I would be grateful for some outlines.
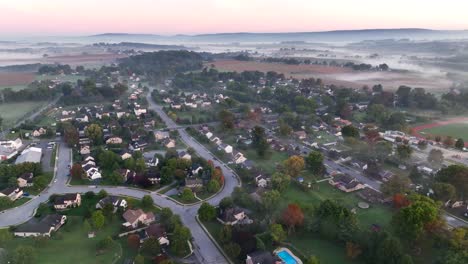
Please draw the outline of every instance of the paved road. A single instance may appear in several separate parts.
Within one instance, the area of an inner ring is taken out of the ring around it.
[[[56,172],[53,180],[47,189],[26,204],[0,213],[0,227],[5,227],[24,223],[32,217],[36,208],[42,203],[47,201],[51,194],[55,194],[74,193],[78,192],[82,193],[90,191],[98,192],[103,189],[113,195],[123,195],[138,198],[148,194],[152,197],[156,205],[169,208],[176,214],[180,215],[183,223],[190,229],[193,236],[194,255],[200,263],[228,263],[224,257],[197,222],[195,217],[200,205],[186,206],[180,205],[169,199],[165,195],[161,196],[154,193],[143,190],[124,187],[75,186],[67,186],[69,166],[71,163],[71,149],[64,144],[60,144],[58,149],[57,158]],[[165,113],[159,105],[155,104],[148,94],[149,107],[156,111],[162,118],[168,128],[175,128],[178,130],[182,140],[196,151],[198,155],[208,160],[213,160],[215,166],[219,166],[223,169],[225,177],[225,184],[223,190],[217,195],[208,201],[215,206],[223,198],[230,195],[239,182],[234,172],[190,136],[184,129],[177,126]]]

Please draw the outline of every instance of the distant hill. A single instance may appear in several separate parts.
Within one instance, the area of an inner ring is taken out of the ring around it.
[[[190,50],[190,48],[188,48],[182,45],[173,45],[151,44],[145,43],[129,42],[122,42],[118,43],[97,43],[93,44],[93,46],[110,48],[125,49],[149,49],[168,50]]]
[[[109,33],[97,35],[89,36],[91,38],[123,39],[121,41],[130,41],[146,39],[148,41],[170,41],[193,42],[272,42],[295,41],[338,42],[350,42],[368,40],[395,39],[429,40],[454,39],[468,38],[468,31],[445,30],[435,30],[415,28],[404,28],[402,29],[374,29],[352,30],[339,30],[333,31],[311,32],[272,33],[250,33],[246,32],[232,33],[201,34],[197,35],[182,35],[166,36],[147,34]]]

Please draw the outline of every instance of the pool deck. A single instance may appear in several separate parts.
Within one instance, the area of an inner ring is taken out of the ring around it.
[[[283,247],[281,248],[279,248],[274,251],[274,253],[276,256],[278,252],[285,251],[294,258],[297,264],[303,264],[302,260],[300,259],[288,249]]]

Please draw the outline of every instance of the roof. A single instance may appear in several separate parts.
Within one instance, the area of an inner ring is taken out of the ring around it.
[[[249,263],[258,264],[272,264],[276,263],[275,260],[274,256],[269,252],[267,251],[256,251],[247,255],[247,260],[249,260],[250,258],[251,262]],[[245,262],[248,263],[250,262]]]
[[[42,149],[40,148],[31,147],[23,151],[20,156],[19,156],[15,162],[15,164],[19,164],[27,162],[38,163],[41,161],[42,153]]]
[[[100,200],[99,200],[98,204],[102,207],[103,207],[107,204],[111,204],[113,205],[120,201],[120,200],[124,200],[122,198],[115,196],[107,196]]]
[[[244,212],[244,210],[240,208],[236,207],[233,208],[229,208],[225,210],[222,216],[224,221],[227,222],[232,222],[237,220],[234,216],[240,213]]]
[[[124,212],[123,217],[128,223],[133,223],[141,216],[146,214],[147,218],[154,218],[154,214],[150,212],[146,213],[142,210],[140,209],[134,210],[130,209]]]
[[[17,178],[20,178],[26,180],[27,182],[31,182],[33,180],[34,176],[34,174],[30,172],[31,173],[24,173]]]
[[[54,214],[50,214],[52,215],[47,215],[47,216],[38,221],[37,219],[33,218],[24,224],[17,227],[15,231],[15,232],[34,233],[47,233],[50,231],[51,227],[55,227],[56,225],[60,224],[63,216],[62,215]]]
[[[17,187],[11,187],[4,189],[0,191],[0,193],[2,193],[8,196],[9,195],[15,192],[16,192],[16,190],[20,188]]]
[[[157,237],[155,238],[165,237],[166,235],[166,231],[163,225],[159,224],[151,224],[146,230],[146,234],[150,237]]]
[[[65,203],[65,201],[75,201],[78,197],[79,194],[77,193],[73,193],[69,194],[66,194],[56,197],[55,201],[54,199],[54,204],[56,205],[60,205]]]

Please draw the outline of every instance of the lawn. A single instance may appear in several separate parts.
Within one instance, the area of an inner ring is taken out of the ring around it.
[[[107,237],[116,235],[120,229],[120,223],[116,220],[104,226],[104,228],[96,233],[96,237],[91,239],[87,238],[87,233],[83,225],[83,218],[79,216],[70,216],[64,226],[47,241],[42,241],[38,243],[35,239],[29,238],[16,238],[6,243],[5,248],[12,251],[19,245],[23,246],[28,245],[34,247],[36,252],[37,258],[35,263],[39,264],[43,263],[45,264],[66,263],[73,260],[73,263],[86,264],[111,263],[122,254],[120,245],[116,243],[112,249],[102,253],[97,253],[96,249],[98,241]]]
[[[3,126],[6,127],[14,125],[15,123],[29,113],[33,112],[42,106],[47,102],[44,101],[33,101],[29,102],[7,103],[0,103],[0,115],[3,119]]]
[[[255,167],[260,169],[265,172],[272,174],[276,171],[276,166],[281,163],[289,157],[287,153],[283,152],[274,151],[270,151],[264,158],[258,156],[255,150],[251,149],[246,151],[241,151],[248,159],[253,161],[255,165]]]
[[[356,263],[361,263],[357,261],[352,261],[346,258],[345,247],[331,242],[314,237],[317,235],[311,234],[296,234],[288,236],[287,240],[291,243],[303,254],[307,256],[315,256],[319,259],[321,263],[341,263],[345,264]]]
[[[437,135],[446,136],[450,136],[454,138],[454,139],[463,138],[464,142],[468,142],[468,123],[456,123],[452,124],[448,124],[434,127],[421,130],[419,133],[424,135],[425,134]]]
[[[382,205],[371,204],[369,209],[361,209],[356,205],[363,200],[353,193],[345,193],[329,185],[328,182],[322,182],[315,185],[314,189],[309,191],[303,191],[293,182],[288,189],[282,194],[282,204],[277,208],[284,208],[290,203],[297,203],[297,204],[310,206],[312,205],[317,206],[322,201],[328,199],[339,201],[339,203],[350,209],[355,208],[357,209],[356,215],[362,228],[369,228],[373,224],[377,224],[383,227],[388,226],[392,217],[392,213],[391,209]]]

